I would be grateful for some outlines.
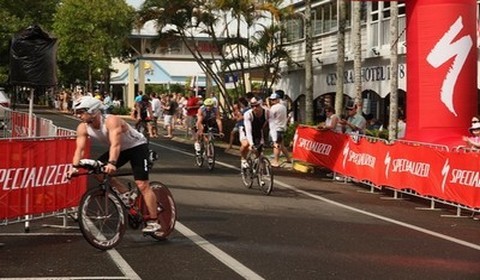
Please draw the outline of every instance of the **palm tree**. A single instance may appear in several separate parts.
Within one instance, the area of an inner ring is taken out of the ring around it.
[[[390,89],[390,105],[389,132],[388,136],[389,140],[397,139],[398,109],[398,50],[397,46],[398,32],[398,1],[390,1],[390,43],[391,47],[390,52],[390,66],[391,70]]]
[[[335,106],[335,110],[340,114],[342,111],[343,106],[344,84],[344,75],[343,75],[345,67],[345,38],[346,14],[346,0],[338,0],[338,7],[339,11],[338,14],[339,18],[339,22],[337,34],[337,69],[336,73],[337,77],[336,87]]]
[[[313,78],[312,55],[312,35],[311,10],[311,0],[305,0],[305,85],[306,89],[305,102],[306,124],[313,124],[314,120],[313,119]]]
[[[352,38],[354,58],[354,80],[355,100],[355,104],[361,107],[362,95],[361,67],[362,62],[361,51],[361,1],[353,1],[352,4],[353,9],[352,24],[353,24],[352,29]],[[358,110],[358,113],[361,114],[362,110]]]

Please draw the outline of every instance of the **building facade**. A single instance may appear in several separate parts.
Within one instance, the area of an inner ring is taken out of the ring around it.
[[[388,124],[390,87],[390,1],[361,1],[361,11],[362,105],[363,113],[379,120],[384,124]],[[336,71],[337,65],[338,0],[326,0],[318,1],[312,0],[311,11],[311,16],[313,35],[313,90],[315,121],[319,122],[325,119],[322,109],[325,105],[334,105],[337,77]],[[305,104],[305,45],[304,22],[304,1],[291,0],[290,4],[299,16],[282,22],[286,28],[286,35],[283,41],[283,45],[289,52],[294,63],[289,65],[282,65],[282,78],[277,87],[285,90],[293,102],[293,107],[296,120],[301,122],[305,120],[304,112]],[[405,111],[407,92],[407,78],[406,55],[407,51],[406,38],[406,10],[404,2],[398,2],[398,36],[395,41],[398,53],[398,102],[400,110]],[[351,1],[347,1],[347,19],[345,35],[345,50],[344,97],[345,101],[355,97],[354,87],[352,29],[352,6]]]

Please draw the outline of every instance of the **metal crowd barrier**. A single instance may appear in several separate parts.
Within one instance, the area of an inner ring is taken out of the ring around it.
[[[33,113],[31,122],[29,113],[6,109],[5,114],[3,131],[0,135],[4,140],[13,139],[17,140],[39,141],[51,139],[65,138],[68,139],[76,135],[76,131],[55,126],[52,121],[47,119],[38,117]],[[76,215],[77,211],[76,207],[68,207],[68,208],[46,213],[35,214],[19,217],[0,219],[0,225],[7,225],[21,222],[25,223],[25,232],[29,232],[29,224],[31,221],[43,219],[51,217],[58,217],[63,219],[62,225],[43,225],[49,227],[71,228],[67,226],[67,219],[72,218],[76,219]]]
[[[453,215],[441,215],[441,217],[447,217],[466,218],[471,217],[476,214],[480,214],[480,208],[473,208],[458,203],[445,200],[430,196],[422,195],[411,189],[405,189],[401,190],[392,188],[388,186],[382,186],[376,185],[370,181],[358,180],[347,175],[334,172],[333,180],[345,183],[351,182],[369,187],[368,191],[359,190],[359,192],[363,192],[375,194],[384,189],[392,191],[393,193],[392,197],[382,197],[382,199],[389,199],[391,200],[404,199],[403,195],[413,196],[427,200],[431,203],[429,207],[417,207],[416,210],[423,210],[438,211],[442,209],[436,206],[437,202],[439,204],[447,205],[454,208],[456,213]],[[398,139],[390,141],[380,138],[364,135],[352,134],[351,137],[357,142],[362,138],[372,142],[380,142],[391,143],[398,142],[413,146],[421,146],[428,147],[444,151],[450,151],[448,146],[439,144],[413,141]],[[451,150],[455,152],[465,153],[472,152],[479,153],[480,149],[477,149],[464,146],[458,146]],[[469,215],[462,215],[462,209],[472,213]]]

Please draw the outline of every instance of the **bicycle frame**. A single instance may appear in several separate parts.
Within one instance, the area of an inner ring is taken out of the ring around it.
[[[111,182],[113,177],[132,175],[131,173],[127,174],[108,175],[103,173],[103,163],[93,160],[85,160],[86,164],[79,166],[88,170],[86,173],[77,174],[76,176],[85,175],[95,175],[99,181],[98,185],[88,189],[82,198],[79,207],[79,218],[80,228],[85,239],[93,246],[101,250],[106,250],[114,247],[119,244],[125,232],[127,218],[132,228],[137,228],[149,218],[147,209],[140,192],[137,197],[127,202],[122,200],[120,193]],[[176,207],[172,195],[166,186],[158,182],[151,182],[150,185],[157,199],[157,212],[158,222],[161,226],[161,230],[150,233],[143,233],[159,240],[164,240],[173,231],[176,220]]]
[[[271,165],[269,160],[264,156],[263,151],[263,146],[262,144],[257,147],[253,147],[253,149],[248,153],[247,158],[248,168],[242,168],[242,180],[246,188],[252,188],[254,178],[256,178],[259,186],[264,194],[268,195],[272,192],[273,188],[273,175]]]

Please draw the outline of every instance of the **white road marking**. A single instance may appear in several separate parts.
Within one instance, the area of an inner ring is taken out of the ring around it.
[[[383,221],[401,226],[407,228],[432,236],[463,246],[476,250],[480,251],[480,245],[466,241],[443,234],[420,227],[383,216],[340,203],[299,189],[286,183],[280,181],[276,179],[274,181],[275,185],[278,185],[284,188],[289,189],[296,192],[304,195],[336,206],[342,208],[358,213],[378,219]],[[193,154],[161,145],[157,145],[170,150],[180,152],[187,155],[191,155]],[[222,162],[216,161],[216,163],[239,171],[239,168],[233,166]]]
[[[228,267],[246,279],[265,279],[254,272],[232,257],[191,230],[185,226],[181,223],[177,221],[175,229],[193,242],[198,246],[213,256]]]

